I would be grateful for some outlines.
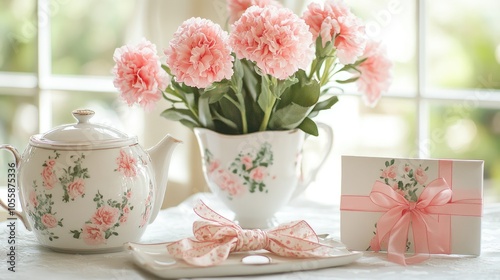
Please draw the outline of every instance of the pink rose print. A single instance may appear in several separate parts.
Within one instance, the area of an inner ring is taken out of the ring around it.
[[[54,164],[55,166],[55,162],[52,158],[52,160],[47,160],[44,165],[44,167],[41,174],[42,176],[44,188],[48,190],[54,189],[53,188],[57,181],[57,178],[53,170]]]
[[[107,205],[104,205],[97,209],[97,210],[94,214],[91,219],[91,221],[94,225],[99,226],[102,230],[106,230],[113,226],[118,220],[119,214],[119,213],[118,209]]]
[[[140,227],[142,227],[146,225],[149,219],[150,215],[151,207],[146,207],[145,213],[143,215],[141,220]]]
[[[84,180],[80,178],[78,178],[76,179],[68,185],[68,194],[71,199],[74,199],[80,196],[84,195],[85,191],[85,187]]]
[[[92,224],[85,224],[83,227],[83,239],[86,244],[91,245],[99,245],[105,243],[105,240],[104,235],[99,226]]]
[[[428,177],[423,168],[419,167],[418,167],[415,172],[415,178],[419,184],[425,184],[426,180],[427,182]]]
[[[109,199],[105,200],[103,195],[98,191],[93,200],[96,204],[96,212],[84,224],[82,228],[69,231],[73,234],[73,238],[78,239],[82,238],[86,244],[93,245],[97,245],[105,243],[110,237],[119,235],[117,229],[122,224],[128,222],[129,215],[134,208],[129,201],[129,199],[132,195],[131,191],[129,188],[127,191],[123,192],[120,200],[115,200]]]
[[[213,160],[215,161],[211,161],[208,166],[208,171],[210,174],[217,170],[220,166],[220,162],[217,160]]]
[[[53,228],[57,226],[58,224],[57,220],[56,219],[53,215],[49,214],[44,214],[41,219],[42,222],[45,227],[49,228]]]
[[[205,151],[205,160],[208,171],[209,180],[223,191],[227,192],[230,200],[233,196],[239,195],[244,193],[247,188],[251,194],[257,191],[268,193],[266,186],[265,179],[270,177],[275,180],[276,176],[270,176],[267,168],[273,165],[273,155],[272,146],[267,142],[262,144],[260,148],[244,153],[241,152],[232,162],[229,162],[227,169],[223,168],[219,160],[214,158],[211,152],[207,149]]]
[[[32,222],[32,227],[37,230],[41,232],[43,236],[47,238],[50,241],[52,241],[59,238],[51,229],[59,226],[63,228],[63,220],[62,218],[58,220],[57,217],[56,212],[53,212],[52,206],[54,203],[52,194],[47,194],[45,189],[39,190],[35,180],[33,183],[33,190],[29,191],[27,202],[26,200],[27,207],[26,211],[29,217]]]
[[[409,165],[405,165],[404,170],[404,172],[408,173],[411,169]]]
[[[250,170],[252,168],[253,164],[253,160],[250,156],[246,155],[248,156],[243,156],[241,159],[241,161],[245,167],[246,170]]]
[[[36,193],[35,191],[31,191],[29,195],[29,200],[30,204],[34,207],[32,208],[37,208],[39,204],[37,198]]]
[[[118,167],[115,171],[117,171],[123,174],[124,176],[129,177],[135,177],[137,174],[137,160],[131,156],[124,150],[120,150],[120,154],[118,158],[116,160]]]
[[[214,181],[221,190],[225,191],[229,191],[229,190],[234,194],[242,193],[239,191],[243,189],[242,184],[240,179],[237,175],[233,174],[226,170],[221,169],[220,168],[215,175],[216,176]]]
[[[403,190],[399,189],[397,181],[396,183],[394,183],[392,187],[394,191],[395,191],[399,194],[403,196],[405,196],[405,194]]]
[[[119,223],[124,223],[128,220],[128,216],[130,212],[130,208],[127,206],[123,208],[123,213],[119,220],[121,222]]]
[[[394,165],[390,165],[390,166],[383,170],[382,173],[381,177],[385,178],[394,179],[395,179],[397,175],[396,168]]]
[[[258,182],[262,182],[266,176],[266,172],[265,174],[266,168],[264,167],[258,166],[260,167],[257,167],[250,172],[250,178]]]

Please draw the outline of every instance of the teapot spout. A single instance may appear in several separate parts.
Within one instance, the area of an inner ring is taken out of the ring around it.
[[[151,159],[154,171],[155,177],[155,199],[149,222],[152,223],[155,219],[161,207],[165,193],[168,179],[168,173],[170,161],[173,151],[178,144],[183,142],[169,135],[166,135],[162,140],[155,145],[149,149],[147,151]]]

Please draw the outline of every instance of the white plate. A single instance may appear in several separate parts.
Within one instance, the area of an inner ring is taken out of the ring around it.
[[[346,265],[355,261],[362,256],[362,252],[352,252],[347,250],[343,244],[330,239],[322,239],[322,242],[335,245],[330,254],[330,257],[320,258],[296,259],[280,257],[264,250],[258,251],[235,253],[230,254],[229,258],[220,265],[207,267],[196,267],[188,264],[181,260],[176,260],[169,255],[166,247],[167,243],[149,244],[127,243],[126,246],[131,252],[135,263],[141,268],[159,277],[168,279],[175,278],[209,277],[228,276],[251,275],[310,270]],[[271,263],[263,264],[246,264],[242,262],[242,258],[254,255],[265,256],[256,259],[259,260],[269,258]]]

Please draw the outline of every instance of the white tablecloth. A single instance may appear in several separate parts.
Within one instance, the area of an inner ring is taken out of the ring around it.
[[[500,203],[485,203],[482,228],[482,253],[480,257],[448,256],[433,256],[423,263],[405,267],[386,261],[384,254],[365,252],[362,258],[347,266],[308,271],[247,277],[253,279],[347,279],[372,279],[376,278],[393,279],[500,279]],[[0,279],[155,279],[155,277],[135,265],[129,252],[125,251],[116,253],[86,255],[57,253],[38,245],[34,235],[26,230],[18,219],[16,238],[16,272],[12,273],[7,270],[6,256],[8,231],[6,222],[0,223],[0,245],[2,249],[0,265]],[[192,222],[199,218],[192,212],[192,205],[201,198],[212,208],[227,217],[231,217],[231,213],[220,204],[212,195],[203,193],[194,195],[178,206],[162,210],[156,220],[147,229],[141,243],[154,243],[172,241],[192,235]],[[317,233],[329,233],[340,240],[340,222],[338,205],[319,205],[313,201],[296,200],[276,215],[280,222],[302,219],[308,221]],[[240,279],[245,277],[229,277],[224,279]]]

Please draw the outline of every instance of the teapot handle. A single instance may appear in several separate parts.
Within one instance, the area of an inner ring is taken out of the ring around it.
[[[18,174],[19,165],[21,161],[21,157],[17,149],[12,146],[8,145],[0,145],[0,150],[6,150],[12,153],[15,159],[15,163],[12,167],[9,163],[8,176],[8,184],[7,188],[8,192],[7,199],[7,204],[0,198],[0,206],[6,210],[10,216],[17,216],[25,226],[27,230],[31,231],[31,227],[27,221],[26,213],[22,211],[15,211],[15,203],[16,197],[14,193],[17,189],[19,194],[19,188],[17,188],[16,174]]]
[[[301,165],[301,181],[299,183],[292,196],[292,199],[295,199],[299,195],[314,181],[316,177],[318,172],[325,162],[332,148],[333,144],[333,129],[328,125],[324,123],[318,122],[317,124],[319,128],[320,128],[325,132],[324,137],[326,137],[326,141],[327,141],[321,154],[321,159],[317,161],[317,163],[314,167],[310,169],[308,177],[304,177],[304,171]],[[307,141],[309,137],[307,134],[305,141]],[[322,137],[321,135],[318,137]]]

